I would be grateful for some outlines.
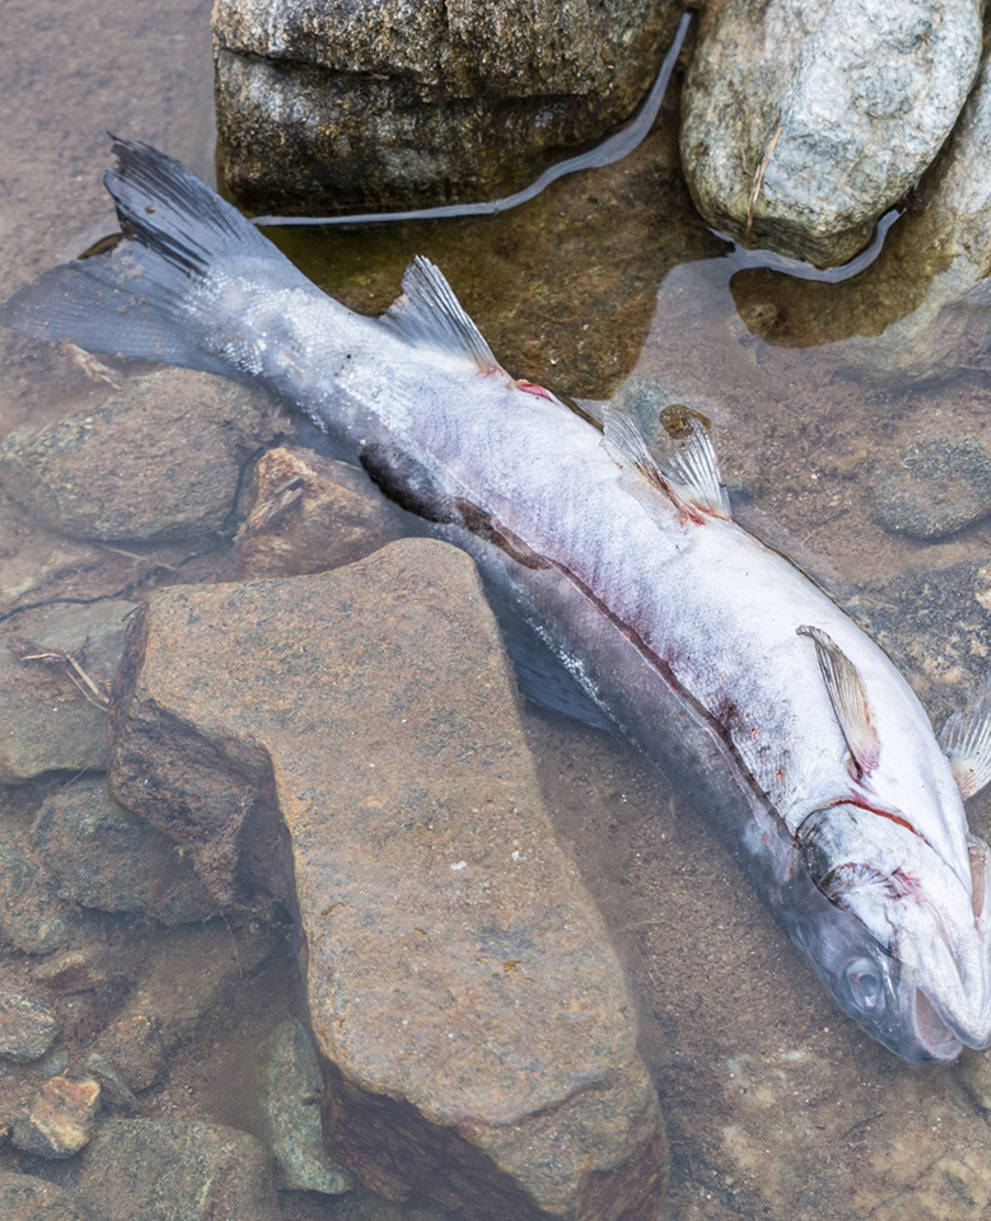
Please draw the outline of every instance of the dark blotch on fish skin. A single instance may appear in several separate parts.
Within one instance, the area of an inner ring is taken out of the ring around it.
[[[511,532],[495,524],[490,513],[464,498],[458,498],[454,503],[466,528],[474,535],[490,542],[523,566],[532,569],[548,568],[552,565],[549,560],[533,551],[528,545]]]
[[[423,466],[396,445],[374,442],[364,446],[359,456],[360,464],[372,480],[387,497],[402,508],[428,521],[442,523],[455,520],[447,499],[436,488],[429,474]]]

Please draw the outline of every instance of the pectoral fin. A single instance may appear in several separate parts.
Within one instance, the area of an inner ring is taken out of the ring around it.
[[[955,712],[948,717],[939,736],[940,745],[948,757],[962,797],[966,799],[974,795],[991,782],[991,682],[985,682],[971,705],[970,712]]]
[[[827,633],[811,625],[802,625],[797,630],[798,634],[810,637],[814,643],[819,667],[837,720],[859,777],[869,775],[877,765],[880,753],[880,741],[872,721],[870,708],[860,675],[853,663]]]

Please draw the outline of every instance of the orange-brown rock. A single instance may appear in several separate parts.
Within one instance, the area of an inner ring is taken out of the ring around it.
[[[307,450],[281,447],[265,452],[254,467],[252,500],[235,542],[239,572],[246,577],[289,576],[317,572],[356,561],[401,535],[398,511],[392,508],[361,470]]]
[[[114,787],[118,798],[188,844],[201,875],[219,896],[245,899],[260,885],[288,900],[298,913],[309,1016],[325,1077],[324,1129],[334,1152],[371,1186],[396,1199],[422,1195],[469,1218],[620,1220],[655,1218],[666,1177],[666,1150],[656,1094],[636,1049],[635,1012],[600,916],[551,828],[517,721],[514,690],[497,631],[469,559],[443,544],[419,539],[390,545],[362,562],[312,577],[160,590],[131,634],[112,720]]]
[[[90,1141],[94,1119],[99,1109],[101,1088],[95,1079],[88,1077],[74,1079],[64,1076],[53,1076],[46,1081],[32,1103],[28,1114],[15,1122],[13,1136],[14,1145],[25,1151],[49,1158],[65,1158],[77,1153]]]

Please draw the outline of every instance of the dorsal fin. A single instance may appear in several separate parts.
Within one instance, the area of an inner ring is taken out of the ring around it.
[[[991,682],[986,678],[969,700],[970,707],[967,712],[956,711],[949,716],[939,735],[940,745],[950,761],[953,772],[962,796],[965,800],[983,789],[991,780]]]
[[[813,626],[803,625],[797,628],[797,634],[810,637],[814,643],[820,671],[838,723],[860,778],[869,775],[877,765],[880,754],[880,740],[871,718],[871,711],[860,675],[853,663],[827,633]]]
[[[498,370],[500,366],[477,327],[464,310],[446,279],[438,268],[423,256],[417,256],[405,271],[402,283],[403,292],[382,316],[381,321],[394,329],[413,346],[432,347],[451,354],[462,355],[473,363],[480,372],[488,373]]]

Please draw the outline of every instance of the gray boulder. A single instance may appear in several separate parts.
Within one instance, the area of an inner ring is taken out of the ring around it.
[[[733,275],[731,290],[739,313],[752,332],[769,343],[795,347],[831,345],[826,360],[844,374],[887,387],[954,377],[966,368],[980,372],[988,367],[991,296],[986,272],[991,261],[991,60],[986,58],[959,120],[943,151],[919,183],[918,195],[925,205],[910,209],[892,228],[876,261],[857,276],[840,284],[815,283],[763,270],[746,270]]]
[[[604,0],[594,5],[578,0],[366,0],[330,6],[322,0],[217,0],[213,18],[217,111],[222,170],[227,185],[241,204],[258,211],[291,212],[420,205],[505,195],[525,184],[565,151],[594,141],[631,116],[672,38],[682,9],[674,0]]]
[[[9,494],[45,525],[73,538],[109,542],[150,542],[202,540],[218,532],[232,508],[244,460],[259,446],[280,433],[278,410],[263,396],[212,376],[183,369],[159,370],[128,382],[96,409],[86,406],[40,428],[27,423],[11,432],[0,446],[0,482]]]
[[[702,34],[684,90],[681,146],[687,181],[700,212],[709,222],[744,245],[764,247],[826,267],[844,263],[868,242],[877,218],[916,182],[950,133],[975,77],[981,50],[980,5],[974,0],[904,0],[896,5],[884,0],[732,0],[707,9]]]

